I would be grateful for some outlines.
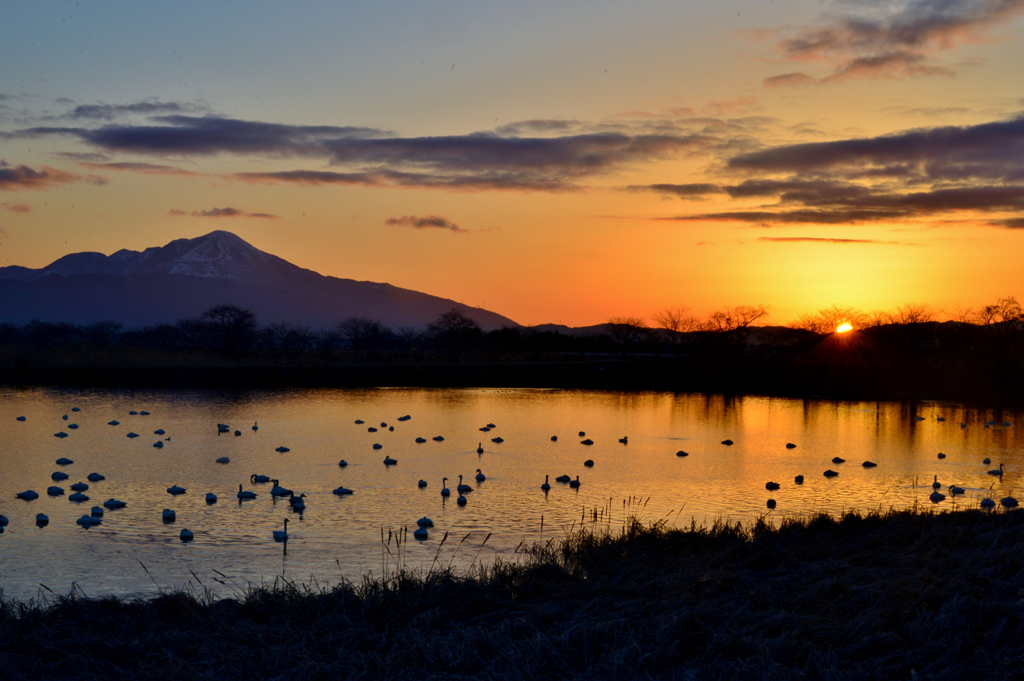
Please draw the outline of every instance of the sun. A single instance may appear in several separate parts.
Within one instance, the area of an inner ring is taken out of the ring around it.
[[[849,332],[853,330],[852,324],[847,323],[843,323],[836,328],[836,333],[840,333],[840,334]]]

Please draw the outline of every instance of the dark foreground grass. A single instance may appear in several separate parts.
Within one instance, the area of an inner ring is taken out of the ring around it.
[[[677,678],[682,679],[859,679],[1016,678],[1024,675],[1024,511],[992,515],[969,511],[934,515],[910,512],[813,518],[773,528],[764,523],[673,530],[632,520],[617,532],[580,531],[531,550],[529,561],[477,569],[470,575],[445,570],[418,577],[400,571],[387,578],[328,590],[282,583],[221,600],[183,592],[140,601],[67,597],[44,603],[0,605],[0,679],[446,679],[577,679]]]

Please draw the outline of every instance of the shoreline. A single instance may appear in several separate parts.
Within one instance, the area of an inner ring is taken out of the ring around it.
[[[535,678],[542,675],[558,678],[933,678],[954,673],[1009,678],[1024,664],[1024,617],[1019,598],[1024,586],[1024,512],[902,511],[787,520],[775,529],[763,521],[676,530],[631,519],[619,530],[578,531],[529,549],[524,563],[501,563],[460,573],[439,569],[424,577],[399,570],[385,578],[323,590],[284,582],[223,600],[205,596],[201,588],[139,600],[55,597],[48,603],[0,603],[0,668],[9,678],[245,678]]]
[[[11,387],[46,386],[100,388],[209,388],[254,389],[403,387],[470,388],[540,388],[760,395],[792,398],[855,401],[950,401],[974,405],[1024,407],[1024,383],[1013,373],[979,373],[976,368],[917,365],[881,366],[800,364],[788,362],[736,362],[725,365],[683,361],[670,358],[619,359],[605,357],[562,361],[470,362],[398,364],[250,364],[234,363],[131,366],[74,364],[53,366],[9,366],[0,368],[0,385]]]

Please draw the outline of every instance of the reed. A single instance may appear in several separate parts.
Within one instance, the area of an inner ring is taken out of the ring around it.
[[[192,679],[215,678],[338,679],[512,678],[847,679],[921,679],[967,675],[999,679],[1018,675],[1024,661],[1024,513],[882,511],[741,524],[722,521],[676,529],[666,519],[645,522],[632,513],[614,522],[610,505],[587,513],[559,537],[517,550],[517,558],[455,571],[445,551],[469,551],[469,540],[444,539],[430,568],[417,573],[404,567],[404,532],[384,537],[383,575],[329,587],[280,579],[256,588],[239,588],[231,598],[214,598],[196,574],[186,588],[147,599],[87,598],[78,588],[67,596],[48,595],[27,603],[0,599],[0,679]]]

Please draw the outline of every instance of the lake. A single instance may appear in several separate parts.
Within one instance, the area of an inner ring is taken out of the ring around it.
[[[10,520],[0,537],[0,584],[4,597],[23,600],[48,593],[69,594],[74,584],[87,596],[153,594],[159,589],[195,587],[226,595],[282,577],[302,583],[330,585],[393,569],[398,564],[425,573],[434,564],[464,566],[517,556],[517,547],[558,536],[582,523],[618,526],[627,514],[684,525],[842,511],[918,507],[945,509],[977,507],[981,499],[1017,495],[1024,456],[1023,414],[947,403],[845,402],[712,395],[515,389],[405,389],[254,391],[108,391],[3,388],[0,392],[0,512]],[[252,474],[268,475],[306,498],[306,511],[294,513],[286,499],[272,499],[269,484],[251,483]],[[85,530],[75,521],[110,497],[126,501],[126,508],[106,511],[102,524]],[[94,471],[107,477],[88,488],[89,502],[70,502],[71,485]],[[932,504],[932,478],[965,488],[965,495]],[[401,555],[383,549],[381,536],[408,527]],[[411,539],[417,519],[426,515],[435,523],[426,542]],[[455,502],[459,474],[474,488],[463,507]],[[238,502],[238,485],[257,493],[256,500]],[[288,517],[288,545],[273,541]],[[40,493],[34,502],[14,498],[26,488]],[[576,489],[553,479],[564,474],[581,481]],[[447,500],[440,495],[443,476],[454,493]],[[175,510],[176,522],[163,523],[162,509]],[[192,543],[179,540],[182,527],[195,533]],[[36,527],[36,513],[49,515],[49,525]],[[339,485],[354,490],[349,497],[331,493]],[[187,488],[180,496],[166,493],[172,484]],[[64,496],[48,496],[50,485],[63,487]],[[67,481],[51,481],[55,470],[69,474]],[[216,504],[205,503],[207,491],[219,495]],[[1003,477],[986,473],[1005,463]],[[540,489],[548,475],[551,491]],[[62,456],[75,463],[56,465]],[[487,480],[474,480],[478,468]]]

